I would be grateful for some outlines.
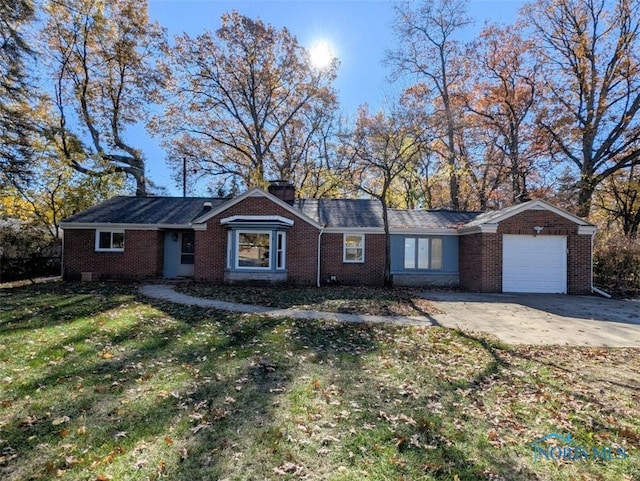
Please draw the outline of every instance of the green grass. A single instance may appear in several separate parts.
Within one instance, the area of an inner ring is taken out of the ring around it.
[[[234,314],[149,301],[138,297],[134,285],[57,283],[0,290],[0,480],[206,480],[217,479],[242,480],[625,480],[640,479],[640,357],[635,349],[509,347],[479,335],[443,329],[341,324]],[[586,447],[624,447],[627,460],[563,462],[544,460],[534,463],[531,442],[551,432],[567,435]]]

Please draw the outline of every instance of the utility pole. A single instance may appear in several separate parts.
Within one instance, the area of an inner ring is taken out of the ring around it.
[[[183,198],[186,198],[186,157],[183,157],[183,170],[182,175],[183,179]]]

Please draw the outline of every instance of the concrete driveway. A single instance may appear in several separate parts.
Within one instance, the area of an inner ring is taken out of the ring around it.
[[[578,296],[535,294],[492,294],[445,292],[426,292],[421,295],[446,313],[433,316],[435,321],[445,327],[491,333],[508,344],[546,344],[592,346],[640,347],[640,301],[615,300],[592,296]]]

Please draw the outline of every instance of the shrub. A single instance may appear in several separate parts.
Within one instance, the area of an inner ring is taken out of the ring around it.
[[[51,238],[48,232],[15,219],[0,219],[0,282],[6,282],[43,276],[60,275],[61,245],[59,241]]]
[[[623,236],[604,235],[596,237],[594,249],[594,285],[618,297],[637,297],[640,293],[640,239]]]

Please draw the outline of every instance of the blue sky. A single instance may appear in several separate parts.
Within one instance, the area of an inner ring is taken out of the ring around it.
[[[393,2],[382,0],[296,0],[280,0],[276,1],[258,0],[221,1],[217,0],[149,0],[149,13],[152,21],[157,21],[167,29],[170,37],[184,32],[195,35],[207,29],[213,31],[219,28],[221,15],[234,9],[247,16],[260,19],[279,28],[287,27],[303,46],[309,47],[318,40],[323,40],[332,45],[341,63],[337,79],[334,85],[339,94],[342,111],[347,115],[354,115],[359,104],[368,103],[374,110],[394,87],[387,82],[388,70],[381,64],[386,50],[395,47],[392,25],[394,19]],[[476,19],[476,25],[464,33],[469,40],[479,31],[486,20],[510,24],[515,18],[517,10],[524,4],[524,0],[469,0],[469,14]],[[137,138],[137,144],[144,150],[147,160],[147,175],[158,185],[166,188],[169,195],[181,195],[181,187],[176,186],[166,165],[164,153],[155,139]],[[206,195],[205,191],[192,193],[196,195]]]

